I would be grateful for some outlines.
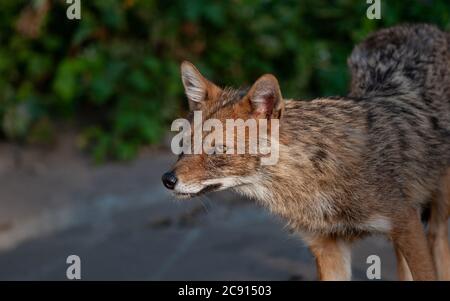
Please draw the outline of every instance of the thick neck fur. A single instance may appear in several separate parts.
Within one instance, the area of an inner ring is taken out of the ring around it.
[[[420,208],[431,198],[450,161],[450,85],[449,58],[450,47],[448,35],[431,26],[420,25],[416,26],[402,26],[379,31],[354,49],[349,59],[352,82],[349,97],[338,99],[318,99],[311,101],[287,101],[280,123],[280,156],[277,165],[259,167],[252,176],[247,178],[247,184],[235,188],[240,192],[257,199],[284,218],[297,230],[336,235],[344,234],[357,235],[363,233],[388,230],[390,224],[404,209],[406,204],[412,208]]]
[[[352,100],[318,99],[310,102],[302,101],[286,101],[286,109],[281,121],[280,136],[280,157],[277,165],[267,166],[262,166],[250,180],[253,184],[239,187],[238,191],[259,200],[271,210],[287,219],[290,225],[296,228],[311,228],[306,230],[331,231],[330,226],[340,228],[342,223],[357,222],[351,214],[352,210],[349,193],[354,201],[361,198],[358,194],[358,187],[366,186],[360,173],[363,166],[363,155],[366,145],[366,127],[364,118],[355,118],[355,116],[365,116],[359,106],[355,106]]]

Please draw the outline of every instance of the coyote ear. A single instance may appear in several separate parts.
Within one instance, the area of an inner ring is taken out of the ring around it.
[[[260,77],[253,85],[250,90],[248,94],[248,98],[252,107],[253,113],[257,115],[263,115],[266,119],[275,118],[280,118],[282,112],[284,108],[284,104],[277,79],[272,74],[267,74]]]
[[[196,110],[200,110],[202,105],[207,99],[212,98],[217,95],[220,90],[217,86],[212,83],[202,76],[195,66],[189,62],[185,61],[181,65],[181,75],[186,95],[188,99],[191,111]]]

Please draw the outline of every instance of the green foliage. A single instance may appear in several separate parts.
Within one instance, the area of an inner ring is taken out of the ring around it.
[[[30,142],[51,141],[58,124],[71,121],[81,129],[80,146],[90,150],[98,162],[109,158],[128,159],[135,155],[140,146],[159,142],[173,118],[177,117],[186,106],[179,76],[179,63],[185,59],[192,61],[210,78],[220,85],[249,85],[263,73],[271,72],[279,78],[285,97],[308,98],[318,96],[345,94],[348,84],[346,58],[354,45],[376,29],[404,22],[427,22],[435,24],[446,30],[450,30],[450,3],[446,0],[404,2],[382,0],[382,20],[370,20],[366,18],[366,0],[287,0],[283,1],[253,0],[216,1],[210,0],[171,1],[141,0],[98,0],[82,1],[82,20],[67,20],[65,1],[55,0],[42,19],[24,18],[23,13],[29,5],[40,6],[45,0],[2,1],[0,5],[0,131],[5,138]],[[21,18],[42,30],[34,36],[18,29],[17,24]]]

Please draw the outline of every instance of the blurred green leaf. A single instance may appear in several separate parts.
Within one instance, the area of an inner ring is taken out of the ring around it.
[[[428,22],[450,31],[450,4],[448,0],[415,1],[407,4],[400,1],[382,1],[382,20],[367,20],[366,15],[366,1],[342,0],[286,0],[282,1],[238,0],[227,1],[209,0],[138,1],[118,0],[99,0],[83,1],[81,21],[68,21],[65,14],[67,7],[64,1],[54,1],[42,24],[40,35],[33,39],[22,34],[16,28],[17,21],[30,0],[3,1],[0,5],[0,133],[8,139],[34,142],[45,141],[50,142],[57,129],[53,124],[70,120],[80,127],[79,146],[90,152],[98,163],[111,159],[127,160],[136,155],[141,145],[159,143],[171,121],[187,108],[179,73],[179,62],[187,59],[197,65],[204,75],[221,86],[227,85],[242,86],[249,85],[263,73],[274,73],[279,79],[285,97],[300,99],[329,95],[344,95],[347,91],[349,77],[346,65],[346,59],[354,45],[379,28],[407,22]],[[32,26],[34,21],[31,17],[27,22]]]

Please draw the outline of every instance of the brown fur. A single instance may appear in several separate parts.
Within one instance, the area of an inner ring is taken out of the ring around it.
[[[430,219],[428,225],[428,231],[427,236],[433,258],[435,269],[436,267],[437,276],[439,280],[450,280],[450,252],[448,240],[448,225],[447,221],[449,216],[450,208],[450,169],[448,169],[446,175],[441,182],[441,189],[437,192],[432,201],[431,208]]]
[[[402,281],[412,281],[413,279],[412,275],[405,257],[403,255],[401,251],[396,247],[395,248],[395,253],[397,260],[397,271],[398,279]]]
[[[309,242],[311,252],[312,252],[315,258],[319,277],[322,280],[351,280],[351,265],[349,249],[349,243],[344,241],[332,238],[315,238]]]
[[[277,81],[272,75],[264,75],[248,90],[221,89],[202,77],[198,70],[187,62],[182,65],[183,82],[191,105],[202,111],[204,120],[215,117],[223,122],[227,119],[280,119],[280,156],[277,165],[261,166],[261,155],[205,155],[182,155],[172,170],[178,181],[174,189],[177,195],[190,196],[214,189],[229,188],[255,199],[286,220],[290,226],[303,237],[316,257],[320,278],[326,280],[342,280],[351,278],[346,269],[349,257],[345,246],[355,239],[374,233],[383,233],[392,239],[401,263],[403,259],[414,280],[431,280],[437,278],[432,256],[444,258],[442,219],[432,211],[430,229],[428,239],[433,247],[431,252],[420,221],[420,212],[430,201],[441,209],[445,198],[435,193],[443,191],[442,180],[450,163],[450,39],[436,28],[429,26],[406,26],[380,31],[355,48],[348,62],[352,71],[352,91],[348,97],[316,99],[311,101],[283,100]],[[212,180],[217,181],[214,186],[204,184]]]

